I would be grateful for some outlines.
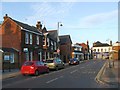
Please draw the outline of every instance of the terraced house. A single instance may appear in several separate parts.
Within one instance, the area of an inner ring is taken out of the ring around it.
[[[50,30],[48,31],[44,26],[42,33],[43,31],[44,36],[43,41],[43,60],[45,60],[49,58],[59,57],[58,56],[57,50],[58,48],[58,38],[57,40],[58,36],[57,30]]]
[[[9,62],[10,67],[13,68],[19,68],[22,64],[24,61],[29,60],[42,60],[43,41],[43,35],[41,31],[35,27],[18,21],[13,19],[6,14],[4,17],[4,20],[0,28],[0,36],[2,39],[2,41],[0,43],[1,47],[0,45],[0,50],[1,50],[3,55],[2,55],[3,68],[8,68],[8,67],[7,63]]]

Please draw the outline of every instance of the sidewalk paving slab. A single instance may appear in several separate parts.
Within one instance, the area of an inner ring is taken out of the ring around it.
[[[118,85],[116,86],[120,85],[120,75],[119,77],[120,73],[120,72],[118,72],[120,68],[119,64],[120,62],[119,60],[115,60],[117,61],[114,61],[114,68],[113,65],[110,69],[109,64],[107,60],[106,63],[102,68],[101,71],[102,69],[101,74],[100,72],[97,76],[97,79],[96,80],[101,83],[104,83],[112,85]],[[112,63],[111,62],[111,64],[112,64]],[[99,74],[100,74],[100,75],[99,76]]]

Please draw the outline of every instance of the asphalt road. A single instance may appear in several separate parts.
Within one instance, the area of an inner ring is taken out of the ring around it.
[[[68,66],[64,69],[63,69],[56,71],[51,71],[50,73],[42,74],[38,76],[24,76],[20,75],[16,77],[3,80],[2,85],[3,88],[116,88],[115,86],[106,84],[97,83],[95,80],[95,78],[98,73],[102,67],[105,62],[105,60],[89,60],[87,61],[86,61],[77,65]]]

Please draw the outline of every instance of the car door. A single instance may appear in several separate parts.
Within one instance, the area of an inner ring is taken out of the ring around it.
[[[40,62],[41,67],[42,71],[42,72],[46,72],[46,68],[47,69],[44,63],[42,62]]]
[[[63,67],[63,62],[60,58],[60,63],[62,69]]]
[[[40,60],[39,63],[40,72],[44,72],[44,67],[42,62]]]

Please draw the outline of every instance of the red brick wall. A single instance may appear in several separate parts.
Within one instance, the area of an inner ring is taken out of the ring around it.
[[[69,55],[71,59],[71,55],[72,51],[71,48],[72,50],[71,45],[70,43],[67,43],[63,45],[60,45],[60,52],[61,58],[64,62],[64,55],[66,59],[67,64],[69,62],[68,57]]]
[[[17,49],[17,50],[21,50],[21,43],[20,45],[21,41],[21,31],[19,26],[14,22],[8,18],[8,19],[5,20],[2,25],[0,32],[0,37],[2,37],[2,43],[1,41],[0,45],[2,45],[2,47],[11,48],[11,47]]]

